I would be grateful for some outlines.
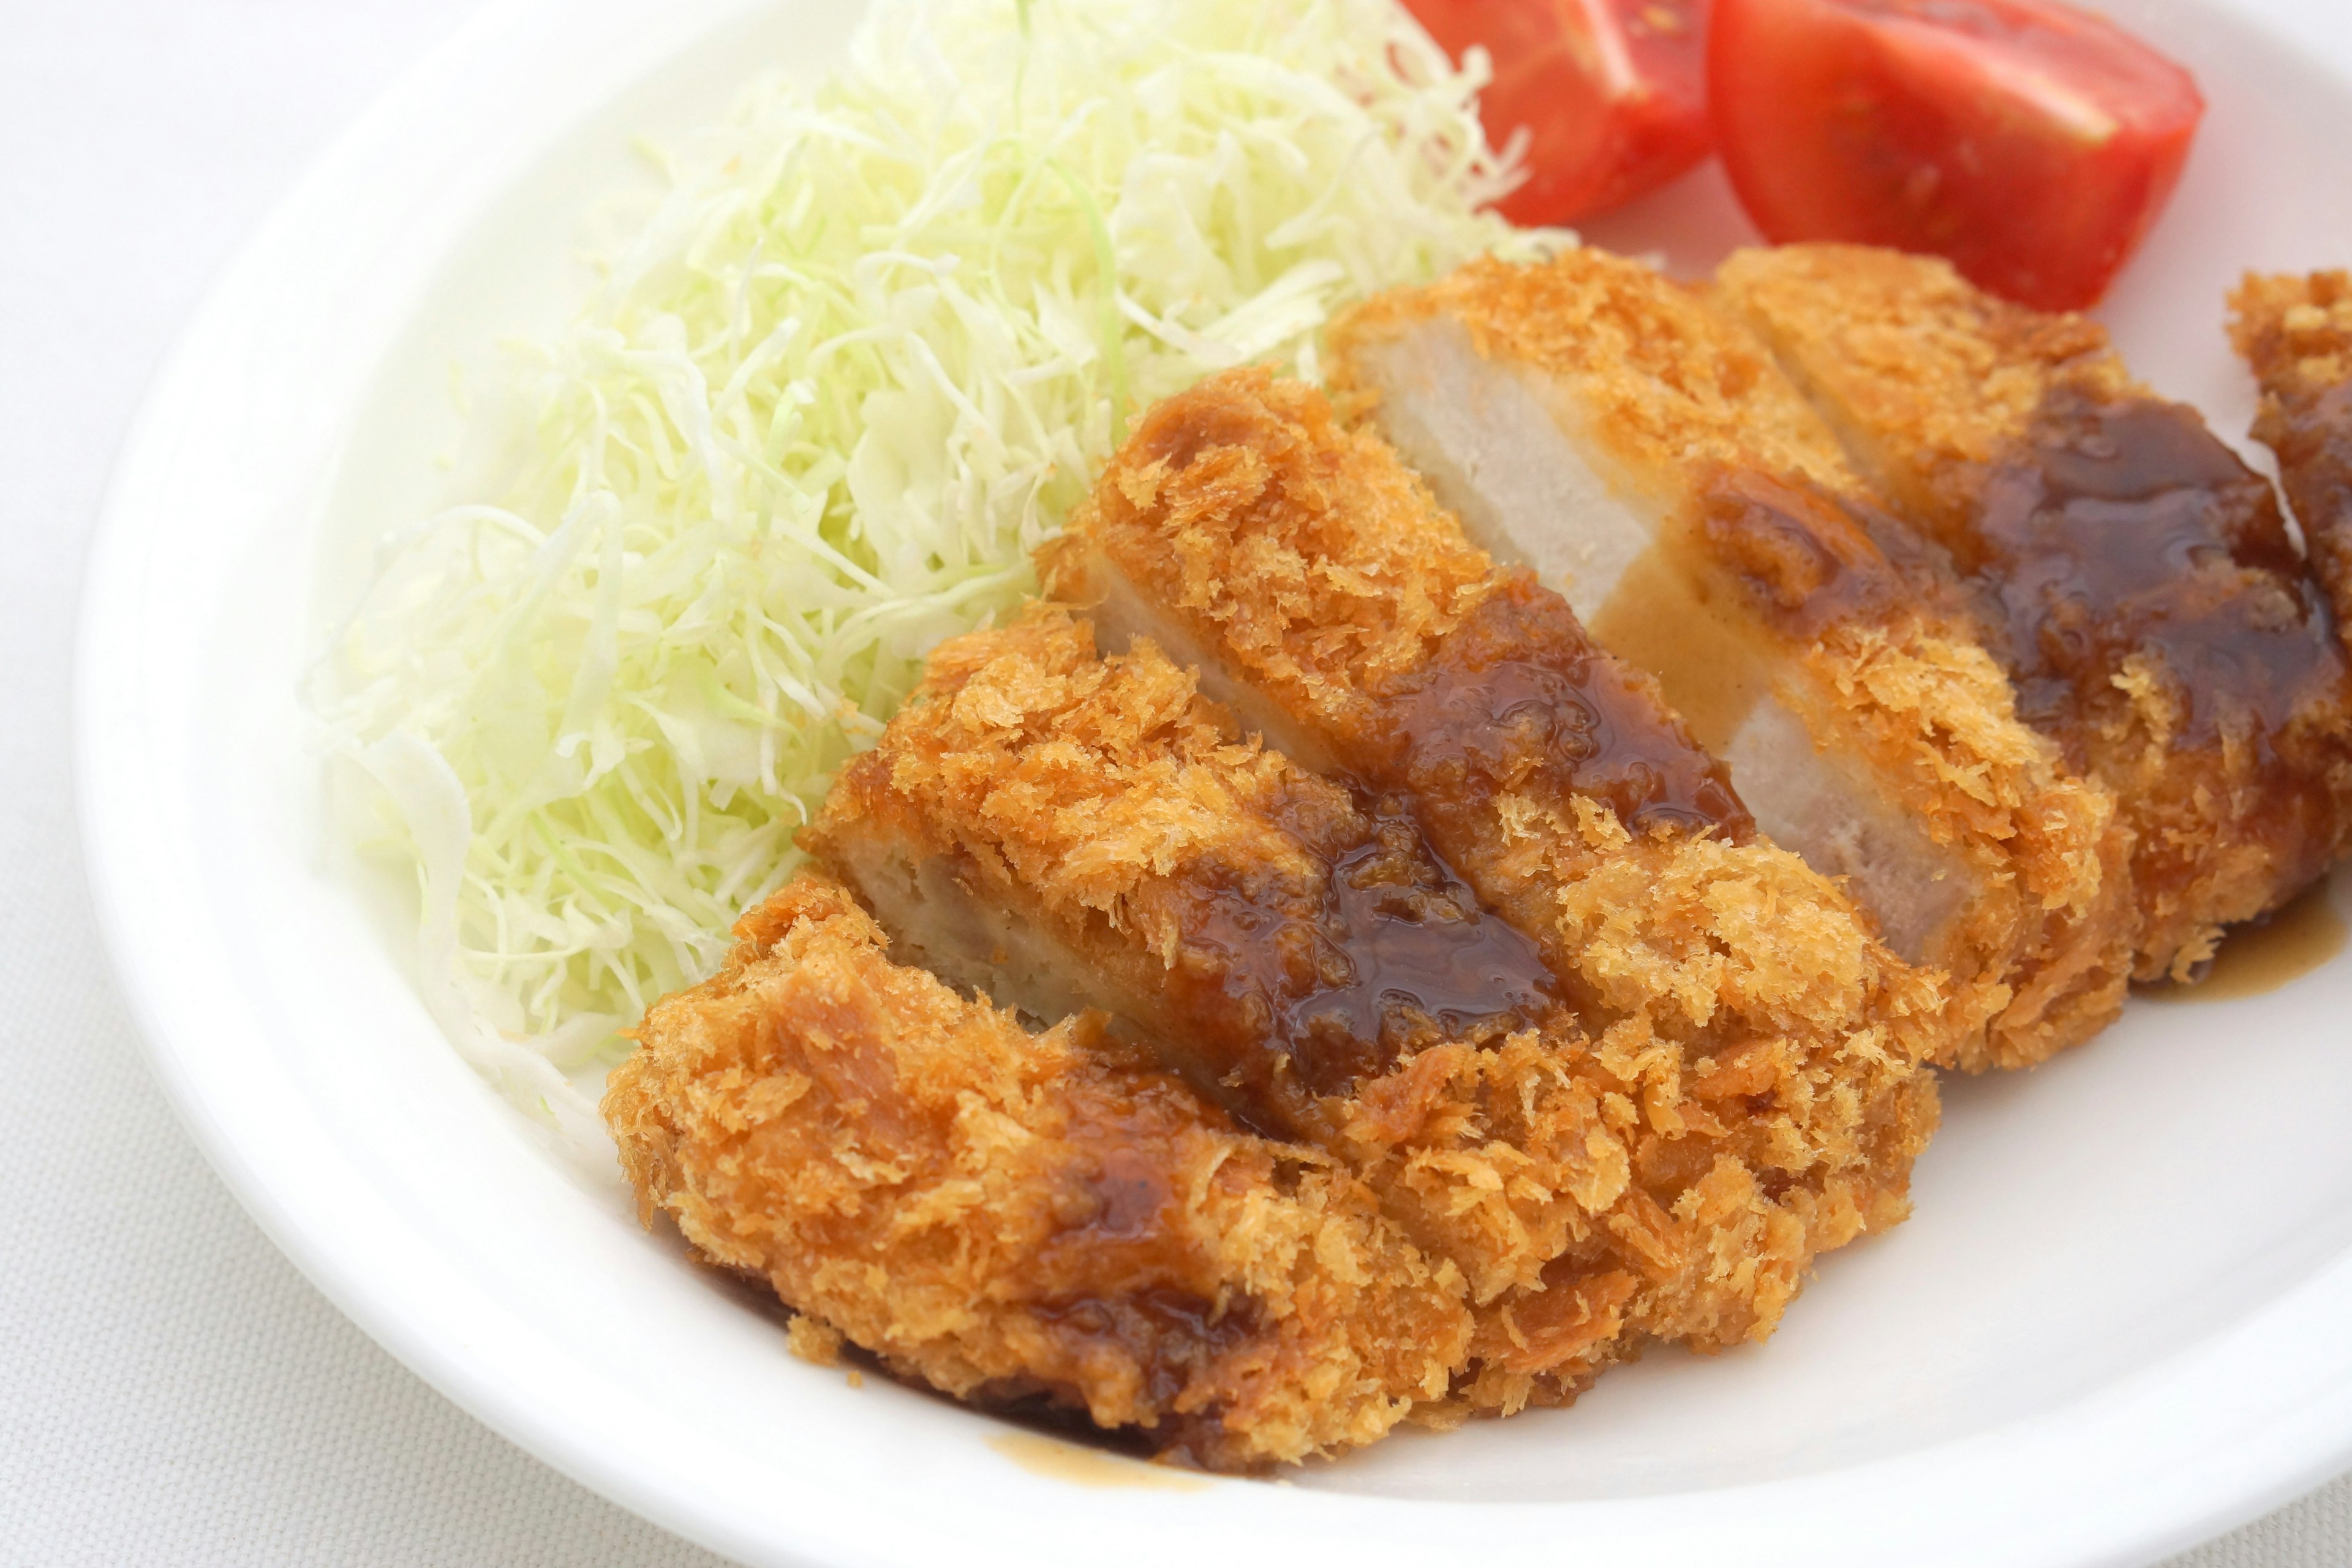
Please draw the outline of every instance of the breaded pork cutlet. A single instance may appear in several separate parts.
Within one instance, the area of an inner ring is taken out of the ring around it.
[[[1401,1055],[1454,1037],[1483,1044],[1559,1012],[1537,945],[1505,922],[1481,916],[1473,894],[1426,853],[1411,822],[1366,810],[1346,790],[1234,733],[1227,717],[1198,695],[1192,678],[1150,647],[1110,661],[1097,658],[1089,624],[1038,605],[1007,627],[944,643],[878,746],[846,766],[803,843],[873,908],[912,959],[1039,1018],[1099,1007],[1252,1124],[1290,1137],[1318,1137],[1328,1130],[1324,1099],[1386,1071]]]
[[[1592,1375],[1654,1337],[1711,1350],[1769,1333],[1817,1253],[1903,1214],[1909,1165],[1935,1121],[1932,1080],[1916,1069],[1897,1023],[1869,1016],[1857,975],[1773,968],[1790,944],[1769,876],[1735,874],[1656,884],[1603,805],[1578,816],[1597,861],[1623,868],[1559,895],[1581,910],[1593,961],[1570,984],[1510,922],[1490,915],[1424,843],[1415,818],[1238,735],[1231,718],[1148,640],[1099,658],[1086,623],[1040,606],[1012,626],[944,644],[877,748],[848,767],[806,842],[898,930],[906,954],[1042,1016],[1090,1000],[1248,1120],[1317,1144],[1360,1175],[1424,1253],[1461,1268],[1477,1321],[1456,1394],[1465,1407],[1505,1410],[1572,1397]],[[1603,980],[1630,1004],[1586,1026],[1569,1003],[1579,985]],[[1843,1001],[1853,1012],[1844,1033],[1809,1027],[1801,1010]],[[1793,995],[1786,1019],[1747,1002]]]
[[[1582,249],[1532,267],[1479,260],[1430,288],[1382,295],[1346,316],[1332,331],[1335,378],[1458,517],[1471,542],[1537,571],[1608,650],[1658,678],[1666,700],[1718,757],[1766,835],[1846,885],[1896,954],[1948,972],[1954,984],[1951,1059],[1970,1069],[2031,1064],[2097,1031],[2120,1006],[2128,968],[2128,899],[2114,805],[2103,790],[2066,772],[2052,745],[2017,721],[2007,681],[1965,623],[1935,612],[1871,538],[1872,500],[1827,429],[1746,332],[1646,266]]]
[[[1363,1185],[1317,1154],[1246,1133],[1171,1075],[1122,1062],[1087,1015],[1034,1034],[984,1001],[965,1000],[929,974],[889,962],[880,930],[836,884],[804,876],[746,915],[721,973],[653,1007],[639,1029],[640,1050],[614,1072],[603,1108],[646,1216],[665,1210],[709,1262],[768,1279],[784,1301],[907,1373],[956,1395],[990,1403],[1041,1394],[1082,1408],[1102,1427],[1141,1427],[1163,1453],[1220,1468],[1251,1468],[1375,1440],[1418,1405],[1443,1398],[1467,1350],[1469,1324],[1459,1272],[1426,1258],[1381,1216]]]
[[[2021,715],[2116,794],[2134,839],[2137,977],[2187,979],[2210,955],[2222,928],[2276,908],[2341,855],[2352,825],[2352,776],[2341,742],[2352,682],[2325,602],[2297,553],[2273,491],[2187,407],[2160,399],[2132,377],[2095,322],[2016,307],[1970,286],[1943,261],[1853,247],[1808,246],[1738,253],[1720,268],[1715,298],[1755,327],[1905,521],[1943,554],[1985,641],[2010,670]]]
[[[1652,1035],[1683,1041],[1730,1019],[1754,1033],[1884,1031],[1900,1054],[1925,1057],[1944,1020],[1937,990],[1872,940],[1842,894],[1795,858],[1755,842],[1752,823],[1720,770],[1659,701],[1654,682],[1592,645],[1564,602],[1522,570],[1498,573],[1375,434],[1342,429],[1314,388],[1248,370],[1210,379],[1148,413],[1062,539],[1040,552],[1047,591],[1086,605],[1121,637],[1178,638],[1249,701],[1279,746],[1322,757],[1378,795],[1402,803],[1486,903],[1538,939],[1567,994],[1589,1019],[1639,1018]],[[1777,917],[1744,930],[1719,923],[1724,889],[1746,882]]]
[[[2248,276],[2232,296],[2231,338],[2258,377],[2263,400],[2252,434],[2276,454],[2286,498],[2305,541],[2307,565],[2329,598],[2340,643],[2352,650],[2352,275],[2336,269],[2303,276]],[[2347,744],[2352,744],[2352,714],[2347,714]]]
[[[1182,646],[1270,738],[1405,809],[1486,906],[1540,941],[1549,969],[1643,1120],[1630,1131],[1636,1172],[1743,1168],[1782,1211],[1797,1256],[1809,1256],[1901,1215],[1906,1167],[1933,1123],[1925,1078],[1911,1071],[1948,1027],[1939,987],[1879,946],[1841,893],[1794,857],[1762,845],[1717,766],[1660,705],[1652,682],[1591,645],[1565,604],[1525,572],[1496,573],[1375,435],[1342,430],[1321,395],[1303,384],[1242,370],[1211,379],[1155,406],[1116,456],[1066,536],[1039,553],[1047,591],[1088,605],[1117,641]],[[1727,1113],[1717,1089],[1736,1074],[1750,1099]]]

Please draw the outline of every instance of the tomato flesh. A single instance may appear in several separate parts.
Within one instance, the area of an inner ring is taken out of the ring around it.
[[[1528,180],[1496,206],[1517,224],[1563,224],[1618,205],[1664,184],[1703,160],[1712,142],[1704,77],[1707,0],[1404,0],[1410,12],[1458,63],[1474,45],[1487,48],[1495,78],[1481,95],[1481,118],[1489,138],[1499,149],[1522,130],[1528,134]]]
[[[1710,106],[1727,171],[1747,213],[1771,241],[1843,240],[1943,254],[1978,285],[2042,310],[2080,309],[2095,302],[2151,226],[2178,180],[2204,104],[2189,73],[2106,21],[2046,0],[1717,0],[1708,53]]]

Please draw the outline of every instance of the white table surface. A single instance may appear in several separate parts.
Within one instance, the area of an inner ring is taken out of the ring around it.
[[[16,1565],[278,1564],[712,1565],[720,1561],[623,1512],[530,1458],[445,1401],[353,1329],[273,1249],[214,1177],[150,1079],[96,935],[83,883],[68,772],[69,647],[83,558],[108,470],[145,384],[215,272],[312,155],[402,68],[453,30],[481,0],[0,0],[0,1564]],[[2352,1562],[2352,1476],[2175,1563],[2170,1568],[2340,1568]],[[2352,68],[2343,0],[2242,0]]]

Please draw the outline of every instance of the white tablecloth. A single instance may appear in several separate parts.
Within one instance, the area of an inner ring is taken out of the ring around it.
[[[79,859],[68,773],[68,650],[82,558],[108,468],[143,385],[214,272],[318,148],[395,73],[452,30],[479,0],[0,0],[0,1565],[131,1565],[713,1564],[719,1561],[635,1519],[527,1457],[446,1402],[343,1321],[264,1239],[204,1164],[149,1078],[94,931]],[[2341,1568],[2352,1560],[2352,1477],[2178,1562],[2174,1568]],[[2344,0],[2248,0],[2352,67],[2352,35],[2328,23]]]

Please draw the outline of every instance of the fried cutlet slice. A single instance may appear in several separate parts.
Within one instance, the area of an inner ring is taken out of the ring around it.
[[[1454,1037],[1485,1043],[1558,1013],[1551,976],[1534,942],[1479,911],[1475,895],[1423,849],[1417,828],[1260,745],[1239,740],[1186,673],[1150,647],[1109,661],[1097,658],[1089,624],[1040,605],[1006,628],[950,640],[931,654],[923,680],[877,747],[845,768],[803,844],[873,907],[910,959],[1042,1019],[1092,1007],[1107,1012],[1253,1125],[1297,1138],[1326,1131],[1323,1100],[1387,1070],[1402,1053]]]
[[[706,1260],[768,1279],[784,1301],[917,1379],[983,1404],[1038,1395],[1082,1408],[1102,1427],[1140,1427],[1161,1452],[1218,1468],[1251,1468],[1376,1440],[1418,1404],[1442,1398],[1466,1353],[1470,1327],[1458,1271],[1424,1257],[1381,1215],[1362,1184],[1314,1152],[1250,1135],[1170,1074],[1119,1061],[1089,1015],[1032,1034],[1009,1015],[887,959],[883,932],[837,884],[805,875],[744,916],[722,973],[654,1006],[639,1029],[640,1050],[614,1072],[603,1107],[646,1217],[667,1211]]]
[[[1899,1215],[1906,1152],[1881,1146],[1883,1129],[1914,1125],[1915,1063],[1930,1056],[1949,1023],[1935,979],[1913,972],[1876,943],[1839,891],[1793,857],[1759,842],[1738,797],[1642,677],[1591,644],[1565,604],[1522,570],[1498,574],[1374,433],[1344,430],[1313,388],[1248,369],[1209,379],[1147,413],[1062,538],[1039,552],[1046,590],[1091,607],[1109,636],[1129,643],[1164,637],[1193,653],[1283,746],[1322,757],[1375,795],[1402,803],[1486,904],[1542,942],[1549,964],[1591,1028],[1629,1031],[1678,1075],[1705,1076],[1727,1043],[1775,1038],[1774,1090],[1696,1140],[1665,1097],[1649,1101],[1650,1150],[1711,1145],[1782,1181],[1873,1189],[1858,1208]],[[1810,1125],[1787,1079],[1843,1076],[1854,1098]],[[1801,1144],[1821,1155],[1802,1173],[1780,1164],[1771,1151]]]
[[[1787,944],[1769,878],[1706,877],[1694,865],[1660,885],[1606,812],[1580,824],[1616,871],[1560,892],[1597,958],[1591,973],[1627,994],[1654,994],[1695,1042],[1686,1047],[1632,1008],[1583,1030],[1534,942],[1488,914],[1422,841],[1416,822],[1249,739],[1148,640],[1097,658],[1087,623],[1041,605],[1012,626],[946,643],[876,750],[846,770],[805,842],[897,928],[906,954],[1042,1014],[1089,995],[1248,1120],[1313,1142],[1360,1174],[1425,1253],[1454,1262],[1468,1279],[1478,1322],[1460,1398],[1477,1409],[1560,1400],[1653,1337],[1713,1349],[1769,1333],[1817,1253],[1903,1214],[1909,1164],[1935,1121],[1934,1092],[1893,1027],[1860,1029],[1832,1046],[1726,1005],[1745,989],[1811,999],[1853,983],[1835,973],[1779,974]],[[1464,1005],[1429,1006],[1464,977]]]
[[[1438,1060],[1486,1064],[1515,1036],[1533,1063],[1582,1053],[1536,943],[1478,909],[1475,896],[1424,848],[1416,826],[1234,731],[1227,715],[1200,696],[1191,677],[1148,645],[1100,659],[1087,622],[1038,605],[1009,626],[950,640],[931,654],[923,681],[874,750],[846,767],[803,842],[895,931],[898,954],[1036,1018],[1093,1006],[1250,1125],[1336,1147],[1357,1098],[1391,1077],[1406,1059],[1427,1058],[1405,1083],[1419,1096]],[[1429,1170],[1426,1203],[1390,1194],[1417,1215],[1416,1232],[1463,1265],[1480,1300],[1535,1281],[1580,1221],[1559,1197],[1567,1186],[1610,1194],[1609,1153],[1588,1151],[1598,1103],[1559,1110],[1568,1163],[1518,1187],[1489,1215],[1470,1166]],[[1416,1100],[1392,1141],[1410,1142],[1438,1112]]]
[[[2128,964],[2123,853],[2111,799],[2064,768],[2053,747],[2017,721],[2007,680],[1966,625],[1927,604],[1871,537],[1871,500],[1825,427],[1746,333],[1652,269],[1622,258],[1580,249],[1533,267],[1481,259],[1433,286],[1369,300],[1333,328],[1334,383],[1357,400],[1478,547],[1532,567],[1609,651],[1652,674],[1699,742],[1718,755],[1766,836],[1844,883],[1897,955],[1951,975],[1954,1030],[1948,1058],[1968,1069],[2031,1064],[2097,1031],[2120,1006]]]
[[[2017,688],[2019,713],[2116,794],[2132,833],[2138,979],[2189,978],[2209,958],[2223,926],[2276,909],[2343,851],[2352,809],[2340,735],[2352,688],[2326,605],[2298,555],[2272,488],[2185,406],[2162,400],[2133,378],[2095,322],[2014,306],[1970,286],[1943,261],[1856,247],[1807,246],[1738,253],[1719,270],[1716,299],[1755,328],[1906,524],[1944,556],[1943,568]]]
[[[2285,496],[2305,537],[2307,566],[2328,597],[2340,643],[2352,649],[2352,274],[2333,269],[2303,276],[2248,276],[2231,297],[2233,342],[2260,381],[2262,402],[2252,434],[2277,455]]]

